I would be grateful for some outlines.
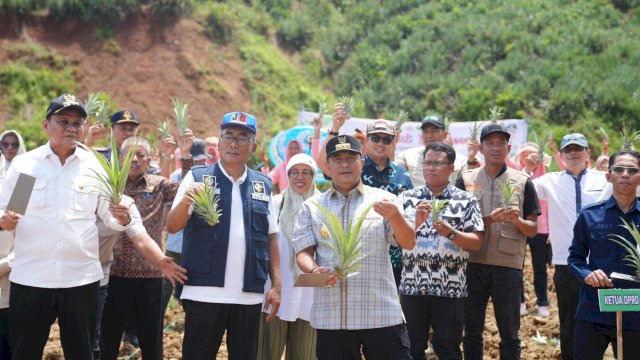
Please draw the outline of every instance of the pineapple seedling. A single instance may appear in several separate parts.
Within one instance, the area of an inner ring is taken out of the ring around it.
[[[101,124],[105,127],[107,127],[110,122],[108,121],[109,117],[110,110],[107,105],[103,102],[101,102],[96,112],[94,125],[95,123],[99,123]]]
[[[318,106],[318,116],[321,120],[328,111],[328,108],[327,103],[323,101],[317,100],[316,102]]]
[[[177,126],[180,136],[184,136],[184,134],[188,126],[188,117],[189,117],[188,113],[189,103],[181,103],[177,98],[171,98],[174,106],[174,110],[175,118]]]
[[[160,120],[157,124],[158,126],[158,130],[161,132],[163,140],[171,136],[170,133],[170,121],[167,117],[164,122],[160,122]]]
[[[622,133],[623,145],[623,149],[633,149],[636,142],[640,141],[640,131],[633,131],[627,127],[628,126],[624,123],[623,122]]]
[[[546,146],[547,146],[551,138],[550,134],[547,132],[543,133],[540,137],[536,132],[533,132],[534,141],[538,149],[538,161],[541,162],[544,160],[544,150]]]
[[[440,200],[435,198],[430,201],[431,209],[431,217],[432,223],[439,219],[442,214],[446,208],[448,204],[448,200]]]
[[[321,243],[329,248],[334,255],[335,265],[333,270],[336,277],[342,279],[356,275],[358,270],[362,267],[361,263],[367,255],[362,252],[363,248],[368,243],[361,241],[369,226],[363,229],[363,222],[373,205],[368,206],[354,225],[353,217],[349,222],[346,229],[344,229],[340,220],[336,214],[317,203],[313,203],[322,213],[325,218],[324,226],[327,230],[329,234],[329,240],[320,240]]]
[[[346,97],[339,97],[338,102],[343,104],[343,111],[345,115],[346,119],[350,119],[355,111],[356,107],[355,101],[352,97],[348,97],[344,96]]]
[[[504,115],[503,113],[503,109],[497,106],[494,106],[490,108],[489,115],[489,120],[493,123],[497,123],[498,120],[502,120]]]
[[[148,140],[151,150],[151,155],[152,157],[159,153],[160,145],[159,147],[158,138],[155,132],[151,131],[147,134],[143,136]]]
[[[129,172],[131,167],[131,162],[137,146],[137,142],[130,146],[125,156],[121,167],[120,165],[117,151],[111,151],[111,156],[109,160],[92,148],[81,143],[77,143],[80,147],[93,154],[100,164],[104,172],[98,172],[92,169],[93,173],[92,177],[98,180],[104,186],[96,188],[100,192],[100,196],[108,200],[111,206],[119,205],[122,199]],[[112,131],[111,138],[111,148],[116,150],[116,142]]]
[[[87,114],[88,117],[92,117],[99,109],[103,102],[98,99],[101,94],[100,92],[96,93],[89,93],[87,99],[85,103],[85,110]]]
[[[409,113],[404,111],[405,110],[400,110],[396,118],[396,129],[399,131],[401,128],[402,124],[409,120]]]
[[[186,196],[193,201],[194,208],[194,212],[198,215],[210,226],[214,226],[218,224],[222,215],[222,209],[218,207],[219,199],[220,198],[215,196],[214,188],[207,185],[205,185],[204,190],[197,192],[190,193]]]
[[[509,182],[505,180],[500,186],[501,191],[502,195],[502,204],[504,208],[505,208],[509,207],[513,198],[518,192],[516,187]]]
[[[469,126],[470,132],[470,138],[475,139],[477,139],[479,134],[482,127],[482,124],[479,122],[474,122],[473,125]]]
[[[536,344],[543,345],[547,344],[547,337],[545,336],[541,336],[540,332],[536,328],[536,336],[533,336],[532,339]]]
[[[609,239],[622,247],[627,253],[624,259],[631,267],[635,269],[635,273],[634,276],[638,279],[640,279],[640,231],[635,223],[629,223],[622,217],[623,225],[620,225],[630,233],[635,243],[636,244],[631,243],[623,237],[617,234],[611,234]]]

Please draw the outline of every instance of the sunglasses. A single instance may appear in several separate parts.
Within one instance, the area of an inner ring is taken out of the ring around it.
[[[618,174],[622,174],[626,171],[627,171],[629,175],[635,175],[639,173],[640,172],[640,168],[636,167],[615,166],[609,170],[609,171]]]
[[[19,147],[19,143],[17,142],[2,142],[2,148],[17,148]]]
[[[393,141],[393,137],[387,136],[382,136],[374,134],[370,135],[369,134],[369,139],[373,142],[375,143],[379,143],[381,141],[386,145],[390,145]]]

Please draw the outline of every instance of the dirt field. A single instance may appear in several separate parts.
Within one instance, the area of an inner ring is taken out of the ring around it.
[[[552,281],[553,267],[548,272],[549,296],[551,304],[550,308],[551,316],[547,318],[540,318],[531,313],[521,319],[520,336],[522,340],[522,360],[543,360],[560,359],[560,353],[559,346],[554,344],[553,339],[559,338],[559,323],[555,292]],[[164,346],[164,359],[171,360],[181,359],[181,351],[182,335],[184,327],[184,316],[181,307],[177,305],[168,311],[165,317]],[[499,359],[499,336],[493,313],[493,305],[489,304],[485,329],[485,359]],[[45,352],[44,359],[63,359],[62,351],[60,346],[58,328],[54,324]],[[533,275],[528,254],[527,255],[525,274],[525,293],[527,308],[532,312],[535,308],[535,294],[533,288]],[[128,344],[121,347],[120,359],[141,359],[139,352]],[[537,330],[540,335],[547,338],[547,344],[538,344],[533,339]],[[226,347],[224,341],[217,359],[227,359]],[[613,360],[610,349],[604,359]]]

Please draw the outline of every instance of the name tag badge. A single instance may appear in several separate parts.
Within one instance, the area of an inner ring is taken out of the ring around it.
[[[268,202],[270,197],[266,192],[266,188],[265,187],[264,182],[258,181],[252,181],[252,187],[253,191],[252,195],[252,199]]]

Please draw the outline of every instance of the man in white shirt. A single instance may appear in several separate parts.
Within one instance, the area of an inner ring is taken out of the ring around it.
[[[231,359],[257,359],[257,352],[259,323],[263,297],[264,285],[268,275],[273,285],[266,295],[264,309],[272,308],[267,320],[276,317],[280,302],[280,283],[277,221],[271,195],[271,181],[267,176],[248,168],[246,164],[251,154],[256,151],[256,117],[242,112],[234,112],[224,115],[221,126],[222,130],[219,144],[220,161],[213,165],[192,167],[182,181],[167,220],[167,229],[171,233],[184,229],[182,252],[182,266],[187,269],[188,278],[182,291],[181,298],[185,314],[185,332],[182,351],[184,360],[201,359],[210,359],[216,356],[224,333],[227,332],[227,348]],[[213,189],[222,213],[217,224],[211,225],[198,214],[193,214],[193,205],[189,195],[203,190],[206,185]]]
[[[566,171],[549,173],[532,180],[539,198],[548,202],[549,233],[553,252],[553,263],[555,268],[554,283],[556,289],[559,312],[561,353],[564,360],[573,359],[574,333],[575,317],[579,298],[580,282],[569,270],[567,263],[569,252],[573,237],[573,226],[576,221],[579,210],[585,206],[610,197],[612,190],[606,179],[605,172],[585,168],[590,155],[586,138],[581,134],[574,133],[563,136],[560,149],[562,159],[566,165]],[[525,171],[530,173],[537,164],[530,162],[525,162]]]
[[[104,186],[96,180],[94,171],[102,175],[103,171],[94,156],[75,145],[83,138],[86,112],[81,102],[73,95],[65,94],[53,100],[48,107],[43,126],[49,139],[48,143],[17,157],[0,186],[0,227],[5,231],[13,231],[15,252],[11,275],[10,315],[11,319],[11,345],[14,359],[40,359],[52,324],[58,318],[65,359],[91,359],[97,319],[99,282],[103,276],[99,258],[98,231],[95,223],[97,214],[113,230],[125,230],[131,220],[128,207],[124,205],[110,206],[108,201],[96,191]],[[5,210],[21,172],[33,176],[36,180],[26,212],[23,216]]]

